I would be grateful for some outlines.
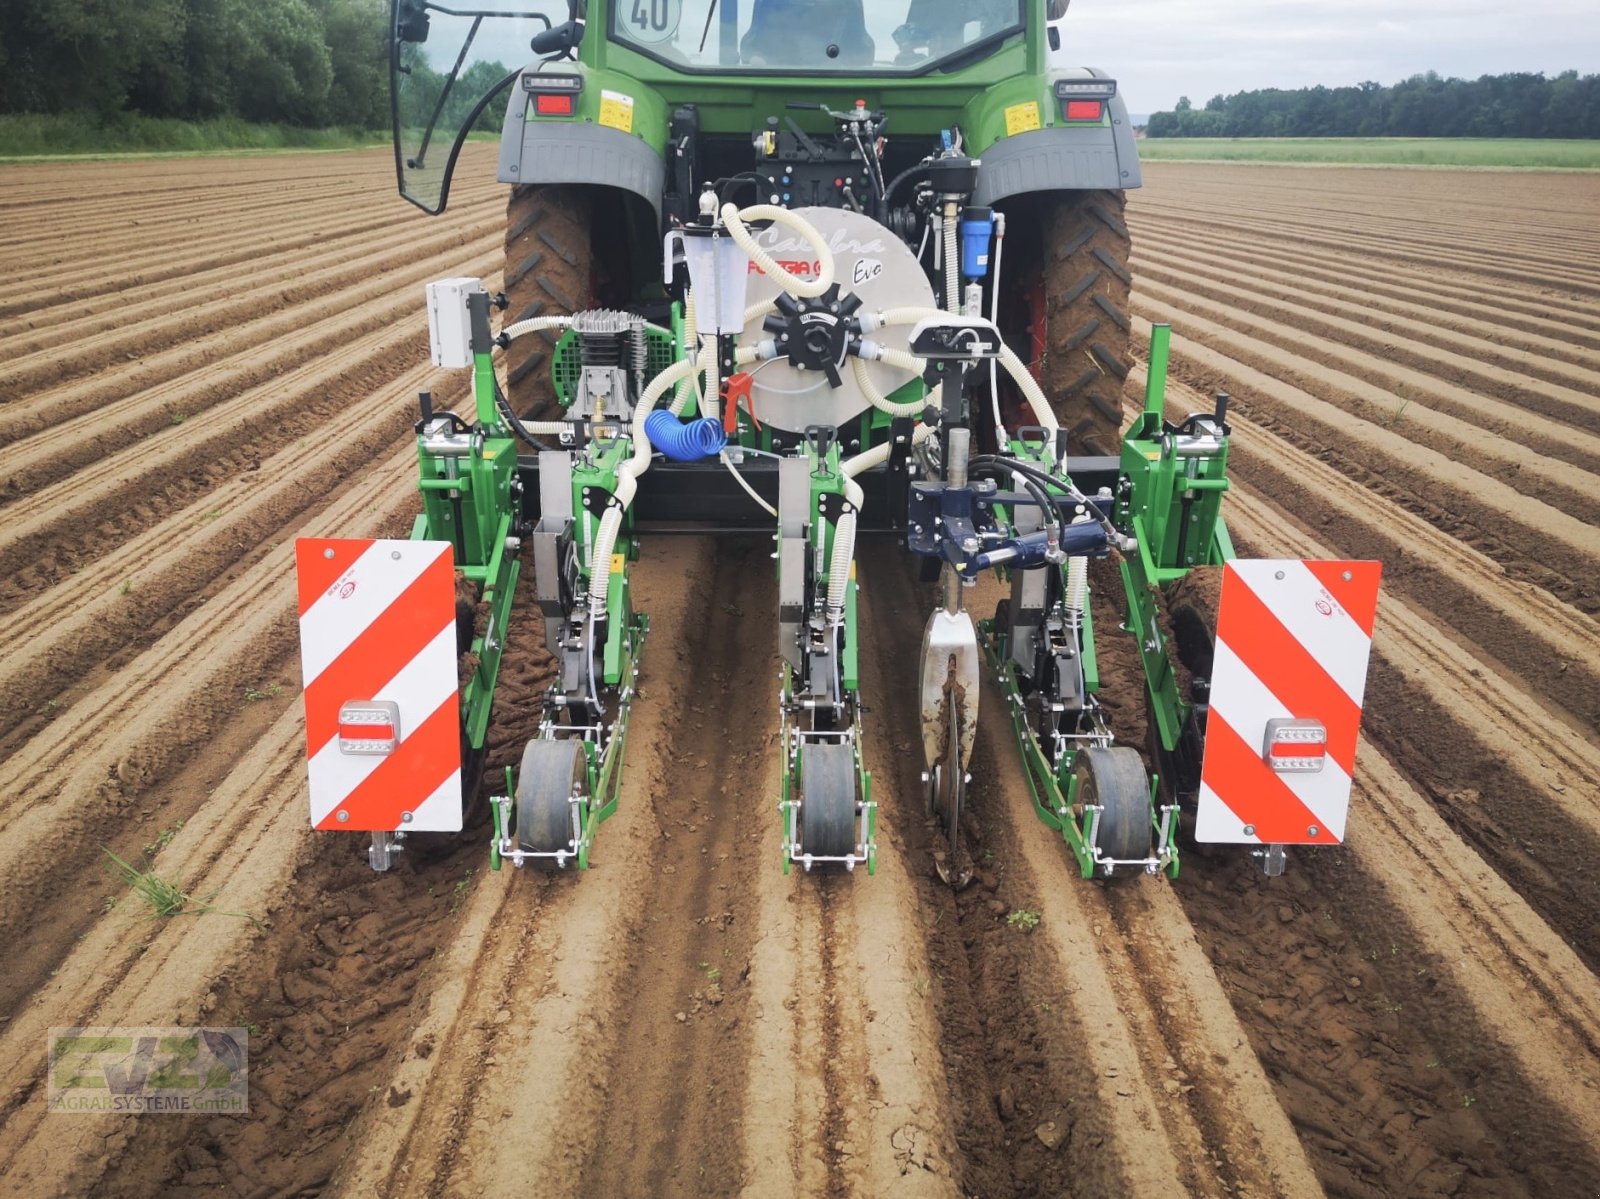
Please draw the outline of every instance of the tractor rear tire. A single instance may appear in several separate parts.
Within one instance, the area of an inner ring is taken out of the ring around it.
[[[1130,269],[1131,239],[1124,217],[1125,196],[1120,190],[1058,193],[1047,198],[1042,208],[1044,329],[1037,370],[1040,382],[1063,428],[1069,430],[1071,453],[1119,454],[1123,387],[1131,367]]]
[[[508,203],[503,284],[509,303],[506,325],[537,316],[570,314],[592,307],[595,275],[592,229],[593,200],[581,187],[556,185],[524,185],[513,187]],[[506,351],[507,383],[513,408],[523,417],[533,419],[558,419],[560,412],[549,367],[560,330],[546,330],[517,339]]]

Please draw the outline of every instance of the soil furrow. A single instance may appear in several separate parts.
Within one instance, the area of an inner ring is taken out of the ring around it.
[[[1600,728],[1600,666],[1580,648],[1600,642],[1600,628],[1595,621],[1542,589],[1511,574],[1505,565],[1445,534],[1425,520],[1395,506],[1326,464],[1317,454],[1294,447],[1234,413],[1230,470],[1234,477],[1287,511],[1324,513],[1324,528],[1337,519],[1339,553],[1383,561],[1385,593],[1403,594],[1471,641],[1475,652],[1508,677],[1520,671],[1539,694],[1559,708],[1551,713],[1582,728]],[[1168,381],[1168,412],[1180,420],[1195,412],[1209,412],[1213,405],[1184,384]],[[1135,387],[1144,385],[1142,365],[1129,377]]]
[[[1184,334],[1174,334],[1172,343],[1178,376],[1203,392],[1215,392],[1212,381],[1220,379],[1245,414],[1258,421],[1273,418],[1329,448],[1330,454],[1349,455],[1367,469],[1379,467],[1389,483],[1409,488],[1427,503],[1447,502],[1453,511],[1489,535],[1526,547],[1523,554],[1570,579],[1582,579],[1600,548],[1600,532],[1595,524],[1577,518],[1567,511],[1518,492],[1495,474],[1483,472],[1407,437],[1396,429],[1360,418],[1312,392],[1277,377],[1266,367],[1292,374],[1295,368],[1285,356],[1257,344],[1247,361],[1210,348],[1215,340],[1231,346],[1238,340],[1211,323],[1190,315],[1183,320]],[[1135,308],[1148,319],[1166,319],[1170,314],[1142,301]],[[1353,390],[1362,385],[1347,379],[1343,385]]]
[[[35,486],[45,475],[41,457],[55,472],[79,466],[132,439],[171,426],[296,367],[341,349],[349,340],[390,325],[415,308],[422,284],[446,265],[481,256],[487,247],[451,245],[436,258],[397,266],[383,276],[384,287],[374,295],[371,281],[353,282],[298,309],[258,317],[235,330],[222,331],[161,351],[134,365],[104,372],[92,381],[71,382],[35,394],[0,411],[0,468],[12,489]]]
[[[1432,618],[1389,596],[1375,634],[1366,701],[1366,734],[1435,804],[1451,827],[1518,887],[1530,904],[1563,935],[1592,969],[1600,963],[1600,894],[1567,865],[1573,858],[1600,851],[1600,752],[1593,740],[1543,716],[1542,706],[1512,680],[1498,674],[1437,628]],[[1331,551],[1246,493],[1237,496],[1231,526],[1242,552],[1271,553],[1286,549],[1306,557],[1326,557]],[[1505,736],[1506,717],[1518,719],[1516,740]]]
[[[1495,304],[1475,302],[1482,289],[1449,288],[1428,275],[1407,276],[1353,256],[1320,256],[1279,250],[1261,241],[1209,238],[1203,247],[1183,235],[1181,228],[1169,228],[1159,222],[1134,220],[1135,234],[1141,253],[1152,253],[1157,262],[1177,258],[1273,280],[1281,278],[1302,289],[1358,302],[1369,309],[1405,316],[1426,312],[1435,324],[1489,338],[1498,336],[1566,363],[1593,360],[1589,352],[1600,348],[1600,334],[1592,334],[1568,318],[1553,318],[1547,306],[1532,302],[1521,308],[1509,295],[1499,295]]]
[[[1152,278],[1180,294],[1194,295],[1218,305],[1231,319],[1283,346],[1370,378],[1391,380],[1399,394],[1432,394],[1491,428],[1503,428],[1514,415],[1520,435],[1539,427],[1549,445],[1560,448],[1565,430],[1600,426],[1600,408],[1594,397],[1600,386],[1600,373],[1543,363],[1532,351],[1509,352],[1484,340],[1447,335],[1439,326],[1425,321],[1365,315],[1362,320],[1348,318],[1360,309],[1297,289],[1281,289],[1264,296],[1253,280],[1216,272],[1198,273],[1135,257],[1141,268],[1141,288]],[[1588,455],[1576,463],[1592,470],[1597,439],[1588,436]],[[1220,279],[1234,280],[1239,286],[1227,286]]]

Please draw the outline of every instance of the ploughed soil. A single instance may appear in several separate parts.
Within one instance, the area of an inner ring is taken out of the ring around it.
[[[1084,882],[1061,839],[1036,817],[998,694],[986,683],[963,832],[977,873],[954,893],[933,874],[942,835],[924,813],[913,662],[932,596],[889,542],[863,541],[860,580],[865,755],[880,813],[877,875],[780,872],[774,587],[768,539],[650,539],[632,574],[636,606],[651,616],[621,798],[584,875],[488,869],[486,800],[536,729],[550,670],[538,611],[525,589],[514,621],[483,784],[460,837],[413,837],[389,874],[369,871],[361,838],[308,830],[291,566],[296,535],[404,536],[415,508],[410,430],[418,390],[459,406],[463,381],[427,366],[422,284],[447,275],[497,276],[504,207],[489,149],[469,147],[447,216],[428,220],[396,200],[385,152],[3,167],[0,326],[0,818],[0,1188],[9,1194],[1080,1195],[1557,1196],[1600,1193],[1600,737],[1600,315],[1600,178],[1509,173],[1154,165],[1127,208],[1135,242],[1135,334],[1173,324],[1172,418],[1232,397],[1230,529],[1241,556],[1381,558],[1384,583],[1347,844],[1292,855],[1287,875],[1267,879],[1247,853],[1184,841],[1181,877]],[[164,1119],[47,1113],[44,1045],[52,1027],[202,1023],[250,1030],[249,1114]],[[1105,696],[1121,742],[1146,745],[1135,643],[1117,628],[1114,570],[1093,577]],[[156,920],[106,867],[106,850],[174,882],[193,897],[185,914]],[[1000,592],[986,585],[968,594],[982,616]]]

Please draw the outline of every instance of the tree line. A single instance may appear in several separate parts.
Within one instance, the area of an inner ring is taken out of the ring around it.
[[[310,127],[345,126],[374,129],[388,125],[386,7],[384,0],[0,0],[0,113],[87,112],[105,116],[126,111],[195,120],[226,117]]]
[[[1252,90],[1212,97],[1201,110],[1194,108],[1187,97],[1180,98],[1175,110],[1151,114],[1145,131],[1149,137],[1459,137],[1600,138],[1600,75],[1580,76],[1575,69],[1547,79],[1541,72],[1486,75],[1474,80],[1440,77],[1435,71],[1417,75],[1389,87],[1369,81],[1350,87]]]

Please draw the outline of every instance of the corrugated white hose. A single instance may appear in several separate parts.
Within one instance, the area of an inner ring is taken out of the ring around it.
[[[564,315],[537,316],[508,326],[502,331],[504,336],[511,340],[530,333],[557,328],[565,329],[571,326],[572,317]],[[530,436],[559,436],[570,428],[565,421],[552,421],[536,422],[522,421],[522,427]]]
[[[698,365],[695,359],[685,358],[673,364],[650,381],[635,407],[632,433],[634,454],[618,468],[615,495],[618,503],[605,509],[591,551],[589,564],[591,605],[597,607],[605,602],[609,572],[609,562],[623,516],[637,490],[636,478],[650,467],[652,446],[645,431],[645,420],[654,408],[657,400]]]
[[[851,508],[841,515],[836,524],[830,564],[826,614],[829,625],[836,625],[841,620],[849,579],[855,537],[856,521],[855,509]],[[850,479],[847,483],[847,495],[852,488],[859,494],[861,488]]]
[[[827,613],[829,623],[836,623],[841,618],[848,584],[856,529],[855,513],[864,503],[864,492],[853,476],[887,462],[891,446],[887,442],[845,460],[840,466],[844,479],[844,494],[851,507],[837,522],[830,562]],[[933,427],[918,424],[913,430],[912,445],[916,446],[933,435]]]
[[[772,205],[754,205],[741,211],[731,203],[723,205],[720,215],[734,241],[765,274],[785,290],[802,297],[816,297],[827,291],[834,281],[834,258],[819,230],[791,211]],[[759,245],[746,226],[745,221],[768,220],[787,227],[809,243],[815,253],[819,266],[818,277],[807,282],[787,271]]]
[[[1012,349],[1002,344],[999,362],[1016,381],[1033,408],[1041,426],[1053,431],[1058,427],[1058,423],[1042,390]],[[926,318],[940,318],[949,315],[942,310],[924,307],[907,307],[882,310],[875,314],[879,326],[914,324]],[[919,361],[918,372],[922,369]]]
[[[828,598],[828,619],[835,623],[842,612],[853,553],[856,524],[854,512],[860,508],[864,500],[864,491],[854,479],[857,474],[887,462],[892,446],[886,442],[845,460],[840,466],[845,480],[845,496],[853,509],[841,517],[837,524],[830,566]],[[920,424],[913,428],[912,448],[933,437],[934,427]]]
[[[689,358],[698,357],[699,338],[697,330],[697,315],[693,290],[686,287],[683,312],[683,320]],[[697,400],[697,412],[700,394],[698,371],[678,382],[672,409],[674,415],[681,415],[691,398]]]
[[[681,380],[675,397],[669,408],[674,416],[681,416],[686,405],[688,394],[696,395],[700,415],[716,418],[718,411],[715,388],[709,388],[703,391],[699,388],[699,376],[716,371],[717,350],[713,340],[701,346],[696,356],[683,360],[694,364],[694,368],[687,377],[695,384],[691,393],[683,392]]]
[[[954,313],[959,312],[959,262],[957,245],[958,227],[953,204],[946,206],[941,231],[943,238],[943,273],[945,285],[945,300],[947,312]]]
[[[1016,382],[1030,403],[1039,425],[1053,433],[1058,427],[1058,422],[1042,390],[1013,350],[1002,344],[999,361]],[[924,398],[913,403],[897,404],[890,402],[873,386],[858,357],[852,363],[858,386],[873,405],[891,416],[909,416],[918,414],[926,408],[928,400]],[[924,370],[924,361],[907,352],[888,347],[876,347],[874,359],[919,374]],[[934,309],[897,309],[882,313],[883,325],[916,323],[926,317],[948,315]]]
[[[1081,624],[1082,615],[1086,604],[1088,573],[1088,558],[1084,556],[1073,556],[1068,559],[1066,577],[1064,601],[1065,606],[1075,625]],[[1080,513],[1071,523],[1075,525],[1091,520],[1087,513]]]
[[[847,478],[846,495],[853,505],[859,508],[864,497],[861,488],[853,481],[856,475],[887,462],[891,451],[891,443],[885,442],[843,461],[841,471]],[[913,428],[912,441],[913,449],[935,435],[934,426],[918,424]]]
[[[864,360],[860,356],[851,358],[852,370],[859,390],[875,408],[893,417],[917,416],[927,408],[929,401],[927,396],[912,402],[896,403],[891,401],[877,389],[866,369]],[[921,361],[908,353],[880,347],[877,360],[896,366],[902,366],[920,373],[922,368]],[[909,360],[909,367],[901,362],[900,358]]]
[[[529,333],[555,328],[569,328],[573,319],[566,315],[548,315],[533,317],[513,324],[504,328],[502,332],[505,337],[512,340]]]
[[[1006,229],[1005,213],[995,213],[995,246],[991,282],[991,304],[990,319],[998,329],[1001,273],[1003,251]],[[996,428],[998,445],[1004,446],[1009,439],[1003,422],[998,391],[998,368],[995,360],[990,360],[990,373],[992,415]]]

